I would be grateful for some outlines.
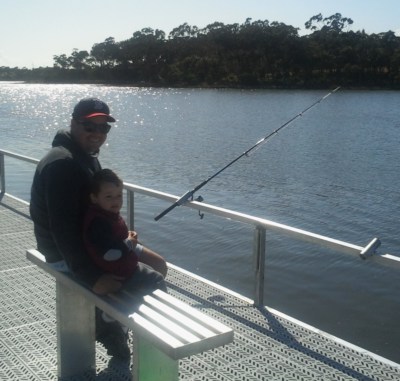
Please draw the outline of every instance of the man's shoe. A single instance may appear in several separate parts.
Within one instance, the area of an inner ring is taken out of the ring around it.
[[[128,345],[128,338],[123,331],[121,327],[118,323],[107,323],[112,324],[118,326],[113,328],[108,332],[104,335],[97,337],[97,341],[104,345],[107,350],[107,354],[110,356],[115,357],[121,360],[129,360],[131,356],[131,352]]]
[[[124,361],[129,360],[131,355],[130,350],[128,344],[128,334],[124,332],[123,328],[117,321],[107,322],[102,318],[102,312],[98,309],[96,309],[96,341],[100,342],[106,349],[109,356],[115,357],[119,359]]]
[[[116,322],[111,323],[105,323],[108,327],[99,335],[97,335],[96,340],[102,344],[103,344],[107,351],[107,355],[117,358],[121,360],[129,360],[131,355],[130,350],[128,344],[128,335],[124,333],[124,332],[120,324]]]

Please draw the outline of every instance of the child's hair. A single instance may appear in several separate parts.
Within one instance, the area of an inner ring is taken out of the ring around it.
[[[123,184],[122,178],[121,180],[116,173],[109,169],[102,169],[102,170],[95,172],[91,182],[91,193],[96,194],[98,194],[100,190],[102,184],[107,183],[111,183],[117,186],[122,186]]]

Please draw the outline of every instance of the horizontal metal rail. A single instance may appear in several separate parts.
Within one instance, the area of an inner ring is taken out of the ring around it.
[[[323,246],[332,248],[342,252],[359,255],[364,249],[364,247],[341,241],[282,224],[269,220],[238,212],[214,206],[213,205],[195,201],[189,201],[182,205],[183,206],[229,219],[247,224],[252,225],[256,228],[263,228],[274,231],[305,241],[322,244]],[[129,192],[134,192],[171,202],[172,203],[180,198],[174,195],[153,190],[153,189],[141,187],[130,183],[125,183],[125,188]]]
[[[357,245],[289,226],[265,219],[204,203],[195,201],[187,201],[182,206],[198,210],[202,213],[207,213],[249,225],[254,228],[253,243],[253,257],[255,280],[254,303],[257,305],[263,305],[264,270],[265,248],[265,242],[266,230],[276,232],[306,242],[310,242],[316,244],[342,252],[354,255],[359,255],[362,259],[371,258],[375,260],[380,260],[390,265],[400,265],[400,257],[395,256],[388,254],[378,254],[376,251],[380,244],[379,238],[374,238],[365,246]],[[125,182],[124,187],[127,192],[127,218],[129,227],[133,229],[134,223],[134,195],[135,193],[162,200],[172,203],[176,202],[179,198],[178,196],[133,184]],[[20,160],[36,164],[40,161],[36,159],[6,151],[0,149],[0,170],[1,192],[0,197],[5,193],[5,174],[4,157],[7,156]]]
[[[39,160],[37,159],[22,155],[18,154],[5,150],[0,149],[0,156],[7,156],[15,158],[19,160],[29,162],[35,164],[39,163]]]

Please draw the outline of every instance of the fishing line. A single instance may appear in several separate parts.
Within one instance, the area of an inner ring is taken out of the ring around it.
[[[293,117],[283,124],[278,128],[264,137],[258,141],[252,146],[247,150],[238,156],[222,168],[216,172],[208,178],[199,184],[194,188],[183,195],[174,203],[154,218],[157,221],[168,213],[174,208],[183,204],[189,200],[193,200],[193,196],[195,192],[196,192],[217,176],[244,156],[248,157],[257,150],[263,145],[267,143],[271,138],[277,134],[282,130],[315,106],[340,89],[340,87],[338,87],[333,90],[316,101],[302,111],[298,114]],[[202,201],[201,197],[197,200]]]

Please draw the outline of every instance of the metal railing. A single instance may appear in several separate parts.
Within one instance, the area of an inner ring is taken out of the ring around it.
[[[253,227],[253,257],[255,281],[254,290],[254,304],[258,306],[263,306],[264,292],[264,279],[265,247],[266,231],[278,232],[287,236],[303,241],[313,243],[345,253],[357,255],[364,259],[371,257],[377,258],[391,264],[400,265],[400,257],[395,256],[388,254],[377,254],[376,251],[380,244],[379,238],[372,239],[365,247],[356,245],[289,226],[227,209],[221,208],[213,205],[195,201],[188,201],[182,206],[198,210],[202,213],[209,213],[213,215],[239,222],[249,225]],[[174,195],[128,183],[123,183],[127,193],[127,224],[131,229],[134,225],[134,194],[136,193],[174,203],[180,198]],[[0,197],[5,194],[6,185],[5,182],[5,156],[36,164],[40,161],[36,159],[6,151],[0,149],[0,180],[1,186]]]

